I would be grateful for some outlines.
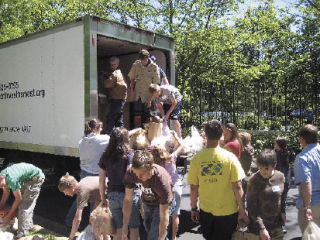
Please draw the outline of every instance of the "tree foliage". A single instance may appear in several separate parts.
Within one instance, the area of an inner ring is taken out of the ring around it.
[[[237,123],[239,127],[250,129],[265,128],[277,129],[284,125],[300,125],[308,120],[320,125],[319,112],[313,112],[313,119],[292,119],[288,116],[295,109],[304,109],[310,112],[319,107],[320,89],[319,83],[320,59],[319,33],[320,19],[320,0],[301,0],[287,9],[279,9],[272,0],[260,0],[257,7],[248,7],[242,14],[238,12],[242,1],[230,0],[100,0],[1,0],[0,5],[0,42],[2,42],[72,20],[87,14],[91,14],[169,35],[175,38],[177,84],[184,97],[181,122],[183,126],[198,125],[205,119],[215,117]],[[212,112],[213,116],[207,113]]]

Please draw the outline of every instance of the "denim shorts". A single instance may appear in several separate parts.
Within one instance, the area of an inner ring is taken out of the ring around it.
[[[182,106],[182,103],[180,102],[179,101],[171,113],[169,117],[170,120],[179,120],[180,111]],[[168,112],[171,106],[171,104],[163,104],[163,107],[165,114]]]
[[[182,190],[182,186],[178,184],[175,184],[173,188],[173,190],[175,194],[174,201],[175,199],[175,204],[172,214],[175,215],[180,215],[180,208],[181,200]]]
[[[109,207],[114,219],[114,224],[115,222],[116,229],[122,228],[123,222],[123,217],[122,210],[123,202],[125,194],[124,192],[109,192],[107,196],[107,198],[109,202]],[[140,199],[138,195],[134,195],[133,200],[132,210],[129,222],[129,228],[139,228],[140,224],[140,216],[139,205],[140,207],[139,201]]]

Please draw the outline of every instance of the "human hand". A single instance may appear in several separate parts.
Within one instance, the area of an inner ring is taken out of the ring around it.
[[[7,214],[6,216],[2,218],[2,223],[6,225],[9,224],[10,220],[9,216]]]
[[[199,211],[197,210],[195,211],[191,211],[191,220],[196,223],[199,223]]]
[[[307,221],[313,221],[312,211],[309,207],[309,209],[306,209],[305,212],[305,217]]]
[[[242,212],[239,212],[238,219],[238,223],[240,227],[244,227],[248,225],[250,221],[248,217],[245,212],[241,213]]]
[[[104,207],[108,208],[108,200],[107,199],[103,199],[99,204],[99,207]]]
[[[128,234],[128,226],[123,226],[122,229],[122,236],[121,240],[128,240],[128,236],[127,238]]]
[[[166,114],[163,118],[163,121],[166,122],[168,121],[169,115]]]
[[[70,235],[68,239],[69,240],[73,240],[74,239],[74,235]]]
[[[271,240],[271,238],[267,230],[264,228],[265,229],[261,229],[259,233],[260,237],[261,240]]]

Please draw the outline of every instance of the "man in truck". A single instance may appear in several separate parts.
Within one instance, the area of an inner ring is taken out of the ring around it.
[[[9,212],[2,220],[3,224],[8,224],[10,220],[15,213],[18,208],[18,230],[16,238],[18,239],[25,236],[34,228],[33,223],[33,214],[37,199],[40,193],[41,187],[45,179],[45,175],[43,173],[41,169],[31,164],[25,163],[17,163],[19,164],[14,164],[6,168],[0,172],[0,186],[3,190],[3,192],[0,204],[0,209],[2,209],[7,201],[10,194],[10,190],[12,191],[15,199]]]
[[[123,119],[123,108],[126,101],[127,95],[127,85],[119,68],[120,61],[118,57],[111,57],[109,61],[112,72],[104,81],[104,86],[107,90],[107,93],[109,105],[109,111],[106,120],[106,131],[105,129],[106,134],[110,135],[115,126],[122,127],[124,126]]]
[[[147,105],[147,101],[149,97],[149,87],[152,83],[156,84],[160,84],[160,78],[158,66],[150,59],[150,53],[146,49],[142,49],[139,53],[139,59],[134,62],[128,75],[130,79],[130,90],[131,96],[134,100],[134,115],[135,127],[140,127],[142,123],[145,123],[150,114],[149,115],[149,110],[146,105]]]

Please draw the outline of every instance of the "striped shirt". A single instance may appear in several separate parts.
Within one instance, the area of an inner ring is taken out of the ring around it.
[[[31,164],[22,162],[23,163],[20,163],[14,164],[6,168],[0,172],[0,174],[4,176],[5,178],[6,184],[8,188],[12,190],[12,192],[15,192],[23,187],[23,185],[30,181],[34,180],[36,178],[43,178],[45,177],[41,169]]]

